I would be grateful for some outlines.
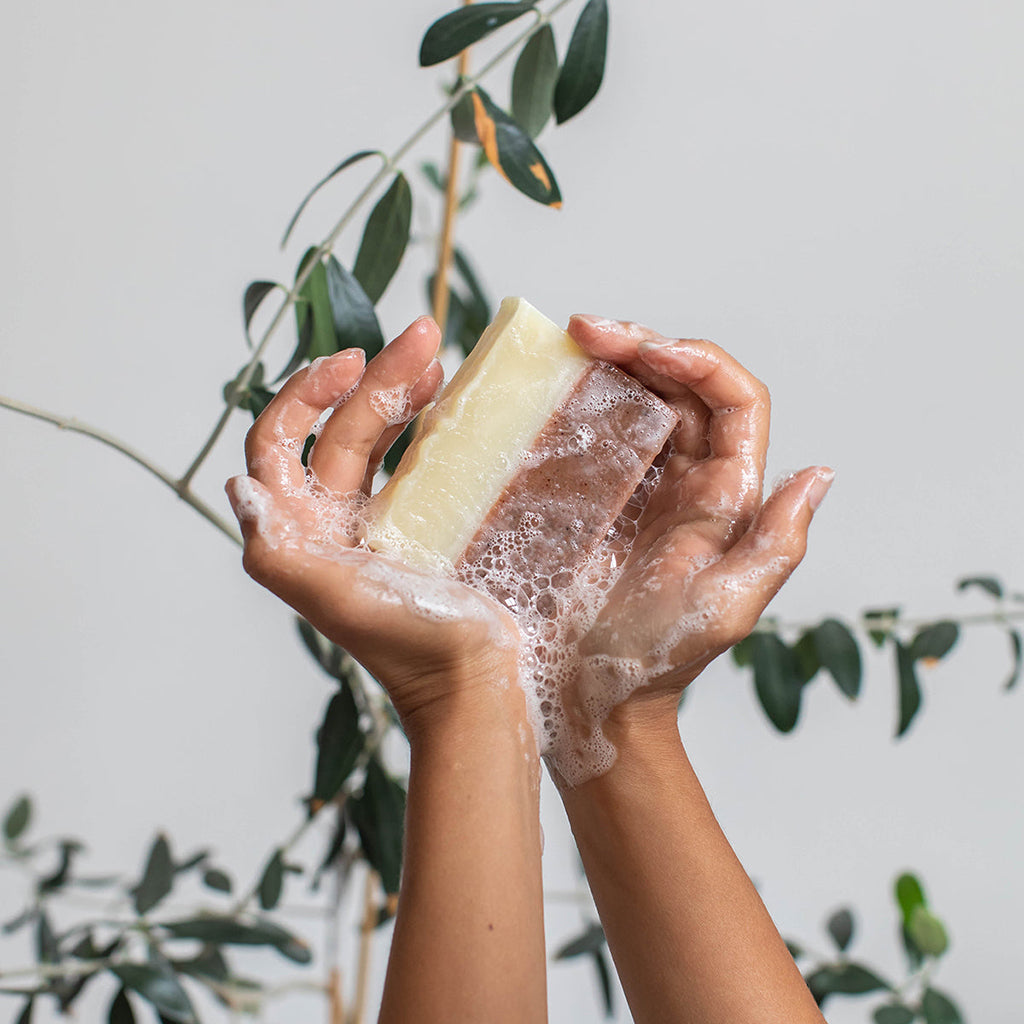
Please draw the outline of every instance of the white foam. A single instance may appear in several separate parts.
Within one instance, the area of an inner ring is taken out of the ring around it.
[[[411,411],[411,405],[409,397],[409,387],[399,385],[391,388],[370,391],[368,397],[370,405],[389,427],[406,421]]]

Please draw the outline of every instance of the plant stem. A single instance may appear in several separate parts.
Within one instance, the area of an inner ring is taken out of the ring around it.
[[[940,621],[953,622],[960,626],[1007,624],[1011,621],[1024,620],[1024,608],[1018,609],[1003,609],[989,613],[983,613],[961,616],[945,615],[927,619],[910,619],[899,617],[879,619],[869,619],[862,615],[857,621],[857,625],[863,630],[892,630],[900,627],[911,630],[933,625]],[[752,633],[798,632],[818,626],[820,622],[783,622],[767,617],[757,623]]]
[[[465,79],[442,106],[437,110],[399,146],[344,212],[330,232],[316,249],[285,298],[257,345],[245,369],[239,377],[222,413],[210,435],[193,461],[181,477],[180,486],[187,488],[217,442],[249,383],[273,335],[291,307],[295,305],[302,287],[313,272],[317,263],[332,251],[334,244],[362,206],[382,183],[396,170],[401,161],[460,100],[543,24],[572,0],[559,0],[547,12],[535,11],[537,18],[533,25],[496,54],[475,76]]]
[[[118,451],[142,467],[174,491],[178,496],[236,544],[241,546],[242,541],[239,533],[224,520],[209,506],[189,489],[187,482],[177,480],[169,473],[130,445],[114,436],[71,417],[61,416],[4,396],[0,396],[0,406],[52,424],[59,428],[90,437]]]
[[[368,866],[365,881],[363,907],[363,915],[360,930],[360,940],[354,1005],[350,1024],[364,1024],[366,1004],[368,995],[368,982],[373,933],[376,925],[375,898],[377,876],[375,871]]]
[[[448,280],[453,250],[454,227],[459,205],[459,169],[461,150],[461,143],[453,129],[451,133],[447,170],[445,202],[433,296],[433,317],[444,337],[449,309],[449,293]],[[459,55],[458,70],[458,81],[462,81],[468,74],[469,47]],[[464,0],[464,6],[470,6],[474,0]]]

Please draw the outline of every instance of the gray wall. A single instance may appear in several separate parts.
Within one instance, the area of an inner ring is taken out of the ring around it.
[[[1021,214],[1022,6],[1007,0],[612,5],[613,39],[606,86],[591,110],[543,140],[567,201],[561,214],[535,207],[492,176],[463,233],[493,295],[522,294],[556,320],[580,310],[645,320],[666,333],[716,339],[771,385],[775,414],[770,475],[818,461],[835,465],[838,479],[814,526],[810,556],[771,610],[793,623],[893,603],[921,618],[986,610],[983,598],[953,593],[958,575],[989,570],[1024,588],[1020,540]],[[439,76],[415,67],[420,32],[447,5],[419,0],[387,4],[195,0],[163,5],[60,0],[11,9],[1,39],[0,391],[105,427],[180,472],[219,413],[219,389],[245,359],[237,309],[247,280],[288,275],[306,241],[322,236],[360,172],[316,202],[287,255],[275,246],[304,189],[350,151],[396,145],[439,99]],[[299,650],[287,610],[244,578],[233,548],[156,482],[99,445],[0,410],[4,710],[0,717],[0,804],[27,788],[39,798],[39,833],[70,832],[89,840],[91,870],[134,869],[157,826],[184,848],[212,843],[220,861],[245,879],[294,822],[310,770],[311,731],[330,689]],[[851,707],[824,680],[814,685],[795,735],[775,735],[753,703],[748,679],[719,663],[693,688],[681,728],[724,825],[784,932],[822,948],[821,919],[843,900],[863,913],[853,952],[894,970],[899,962],[889,888],[900,869],[919,869],[955,943],[936,982],[957,995],[973,1021],[1008,1024],[1021,1013],[1011,978],[1019,970],[1024,836],[1019,797],[1024,692],[1000,692],[1009,657],[997,632],[974,626],[950,661],[925,673],[926,707],[908,737],[894,744],[895,693],[887,657],[871,656],[863,700]],[[591,968],[584,963],[551,970],[553,1020],[599,1019]],[[384,328],[392,334],[420,312],[428,251],[411,256],[384,303]],[[577,886],[562,813],[549,792],[544,807],[549,888]],[[197,483],[222,511],[221,481],[240,467],[241,414]],[[576,908],[556,901],[548,909],[552,947],[579,927]],[[306,997],[273,1008],[267,1020],[318,1019]],[[867,1020],[858,1003],[835,1003],[835,1024]],[[422,189],[416,225],[428,234],[438,214]],[[0,874],[4,916],[22,883]],[[105,1000],[94,994],[81,1019],[99,1019]],[[440,157],[438,133],[415,156]],[[317,939],[322,925],[298,916],[295,923]],[[278,971],[276,960],[255,958],[251,970]],[[490,82],[500,101],[506,73]]]

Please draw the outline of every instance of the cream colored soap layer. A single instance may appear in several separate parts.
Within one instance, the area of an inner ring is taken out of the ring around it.
[[[521,298],[505,298],[496,317],[448,385],[423,430],[407,451],[396,474],[375,500],[367,540],[372,548],[393,550],[409,562],[427,567],[451,569],[519,468],[518,457],[529,448],[551,416],[566,399],[592,362],[566,333]]]

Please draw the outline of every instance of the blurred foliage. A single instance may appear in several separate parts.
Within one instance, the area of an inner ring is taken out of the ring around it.
[[[293,847],[303,830],[267,853],[256,881],[239,897],[232,877],[203,850],[179,861],[166,834],[155,835],[136,878],[90,877],[78,872],[83,845],[74,838],[29,841],[34,811],[29,796],[17,797],[3,817],[1,865],[20,865],[31,881],[24,905],[2,925],[2,935],[31,934],[37,964],[30,980],[0,973],[3,994],[22,996],[14,1020],[30,1024],[37,1001],[51,998],[62,1013],[70,1011],[90,980],[105,976],[110,989],[109,1022],[132,1024],[139,1004],[149,1004],[161,1020],[188,1024],[197,1018],[189,990],[204,989],[233,1012],[259,1014],[272,992],[262,981],[239,974],[234,961],[244,948],[269,948],[299,966],[311,963],[307,941],[280,922],[293,875],[316,892],[324,872],[336,872],[344,886],[354,863],[363,862],[379,876],[385,894],[397,893],[400,878],[405,799],[405,783],[390,772],[382,753],[384,741],[402,730],[381,688],[341,649],[299,620],[300,641],[333,686],[316,732],[305,821],[326,820],[326,845],[315,867],[290,862]],[[284,378],[313,359],[355,346],[374,356],[385,344],[375,308],[400,268],[411,239],[415,195],[408,176],[379,150],[361,150],[344,158],[308,191],[286,227],[282,244],[287,244],[312,198],[378,156],[385,188],[366,219],[354,264],[347,269],[332,252],[333,239],[305,250],[291,284],[259,279],[246,286],[242,300],[244,341],[252,354],[236,377],[222,387],[225,405],[259,416]],[[420,45],[420,65],[438,65],[524,17],[533,25],[504,56],[515,56],[507,111],[474,81],[456,78],[446,90],[453,132],[477,150],[470,177],[456,204],[464,212],[477,199],[480,176],[489,168],[529,198],[554,208],[563,201],[559,185],[536,141],[548,125],[573,119],[595,99],[605,75],[609,19],[606,0],[583,2],[562,59],[549,13],[569,2],[560,0],[545,13],[537,2],[476,4],[451,11],[430,25]],[[860,635],[892,653],[896,686],[896,736],[905,735],[924,704],[921,672],[952,654],[961,632],[954,619],[912,625],[896,607],[865,611],[857,628],[834,617],[795,630],[768,618],[731,653],[737,665],[751,670],[757,700],[773,727],[787,733],[798,725],[804,691],[824,673],[851,703],[860,697],[865,660]],[[957,1024],[964,1019],[951,998],[933,987],[930,979],[949,946],[947,930],[926,902],[921,882],[907,873],[894,887],[908,969],[901,981],[846,955],[856,938],[856,917],[849,907],[835,911],[825,925],[835,953],[819,958],[790,943],[819,1005],[838,997],[872,997],[875,1024]],[[468,355],[491,317],[492,304],[465,250],[456,246],[450,277],[444,346],[458,358]],[[1022,637],[1005,612],[1023,600],[991,575],[961,579],[957,589],[979,591],[994,603],[991,618],[1008,637],[1011,662],[1004,687],[1015,688],[1022,671]],[[593,921],[555,952],[555,960],[591,959],[606,1012],[614,1013],[612,970],[601,925]],[[258,353],[293,305],[295,342],[288,361],[272,382]],[[104,891],[103,912],[64,929],[54,926],[53,904],[86,890]],[[182,916],[168,905],[183,876],[199,879],[212,902],[199,913]],[[428,160],[418,168],[433,200],[446,193],[446,174]],[[396,443],[384,464],[390,474],[409,441],[411,427]],[[250,334],[255,320],[273,317],[258,347]],[[391,918],[395,902],[388,898],[375,911],[379,924]],[[272,314],[266,311],[275,295],[282,302]]]

